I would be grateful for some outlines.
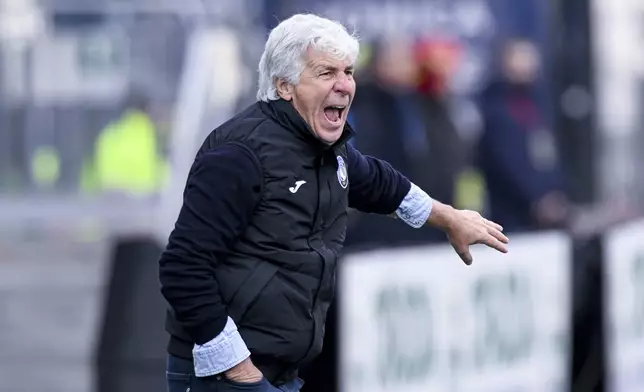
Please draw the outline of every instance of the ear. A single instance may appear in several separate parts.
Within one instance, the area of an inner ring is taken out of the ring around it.
[[[293,94],[294,90],[292,85],[283,79],[277,79],[276,82],[276,89],[279,96],[283,99],[287,101],[291,101],[293,97]]]

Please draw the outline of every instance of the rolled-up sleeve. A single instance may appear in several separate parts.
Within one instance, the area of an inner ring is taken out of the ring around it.
[[[432,210],[433,204],[433,199],[425,192],[416,185],[412,183],[409,191],[400,204],[396,211],[397,216],[411,227],[418,228],[422,227],[428,220]]]

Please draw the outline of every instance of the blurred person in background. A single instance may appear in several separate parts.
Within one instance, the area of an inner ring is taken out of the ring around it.
[[[299,368],[321,353],[326,313],[334,295],[336,266],[345,238],[348,206],[367,213],[395,216],[413,227],[434,226],[446,232],[457,254],[469,265],[472,261],[469,245],[485,244],[505,253],[507,249],[501,227],[472,211],[457,210],[434,199],[385,162],[362,154],[347,142],[354,134],[346,120],[356,89],[353,73],[360,43],[340,24],[314,15],[296,15],[281,22],[269,35],[260,63],[257,102],[216,129],[205,140],[188,175],[182,208],[159,263],[161,290],[170,306],[165,327],[171,336],[168,346],[167,381],[170,392],[234,391],[298,391],[304,383],[297,377]]]
[[[416,38],[387,38],[374,43],[368,64],[360,74],[359,82],[360,92],[355,99],[350,120],[358,132],[355,144],[363,153],[379,157],[391,164],[438,200],[454,205],[456,181],[464,165],[464,148],[449,111],[450,98],[449,81],[458,66],[460,51],[457,42],[430,37]],[[351,223],[347,246],[373,247],[407,245],[430,242],[442,242],[446,240],[444,234],[439,232],[420,232],[389,224],[371,216],[359,216]]]
[[[116,120],[107,125],[100,133],[96,141],[93,155],[83,166],[81,176],[81,188],[84,193],[105,192],[125,193],[134,196],[144,196],[152,194],[160,190],[164,184],[169,174],[169,167],[158,146],[159,142],[159,135],[156,127],[149,113],[149,101],[147,97],[137,93],[133,93],[128,97],[124,113]]]
[[[363,154],[375,156],[386,161],[420,187],[433,194],[431,172],[429,168],[431,164],[426,126],[423,122],[420,103],[420,95],[417,90],[418,68],[413,56],[411,39],[399,37],[376,40],[368,46],[363,46],[364,64],[357,72],[357,89],[359,93],[353,101],[349,120],[357,133],[353,143]],[[350,223],[345,246],[355,248],[366,248],[407,245],[445,240],[444,233],[431,231],[419,231],[402,224],[392,224],[375,216],[364,214],[356,214]]]
[[[427,142],[420,118],[418,103],[419,96],[415,92],[417,70],[412,58],[411,41],[403,38],[390,38],[376,41],[364,49],[365,55],[364,66],[357,71],[357,85],[360,91],[352,104],[350,119],[352,126],[360,131],[355,140],[355,146],[366,154],[381,157],[405,174],[412,177],[413,164],[410,150],[424,150],[422,155],[426,155]],[[417,179],[420,185],[423,181]]]
[[[485,180],[489,213],[492,219],[499,222],[509,231],[517,232],[560,227],[565,224],[568,214],[568,203],[565,193],[564,174],[558,158],[558,150],[553,132],[546,94],[537,83],[540,69],[540,53],[532,42],[522,39],[511,39],[506,42],[500,56],[500,76],[492,81],[480,95],[480,105],[484,122],[484,128],[477,147],[477,162]]]
[[[413,52],[414,60],[418,67],[417,76],[417,89],[420,99],[421,114],[428,145],[427,159],[419,162],[419,169],[424,171],[428,177],[430,182],[427,186],[428,191],[435,197],[448,203],[454,205],[456,200],[455,194],[457,179],[465,165],[465,153],[464,144],[460,137],[450,112],[451,98],[450,81],[460,63],[461,50],[459,42],[447,38],[435,37],[430,36],[419,39],[414,43]]]

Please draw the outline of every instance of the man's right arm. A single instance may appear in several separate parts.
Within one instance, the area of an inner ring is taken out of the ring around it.
[[[210,376],[228,370],[245,360],[250,354],[240,335],[234,322],[227,314],[226,306],[222,301],[215,275],[215,266],[221,256],[227,252],[248,224],[256,204],[260,200],[263,180],[259,162],[250,149],[236,144],[225,144],[198,157],[193,165],[186,184],[183,204],[166,249],[160,258],[159,273],[162,293],[174,312],[176,317],[196,344],[193,350],[196,376]]]

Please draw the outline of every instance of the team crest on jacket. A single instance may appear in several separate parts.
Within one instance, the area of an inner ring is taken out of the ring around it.
[[[344,161],[342,157],[341,156],[337,156],[338,167],[337,172],[337,177],[340,184],[343,188],[346,188],[348,184],[348,174],[346,166]]]

